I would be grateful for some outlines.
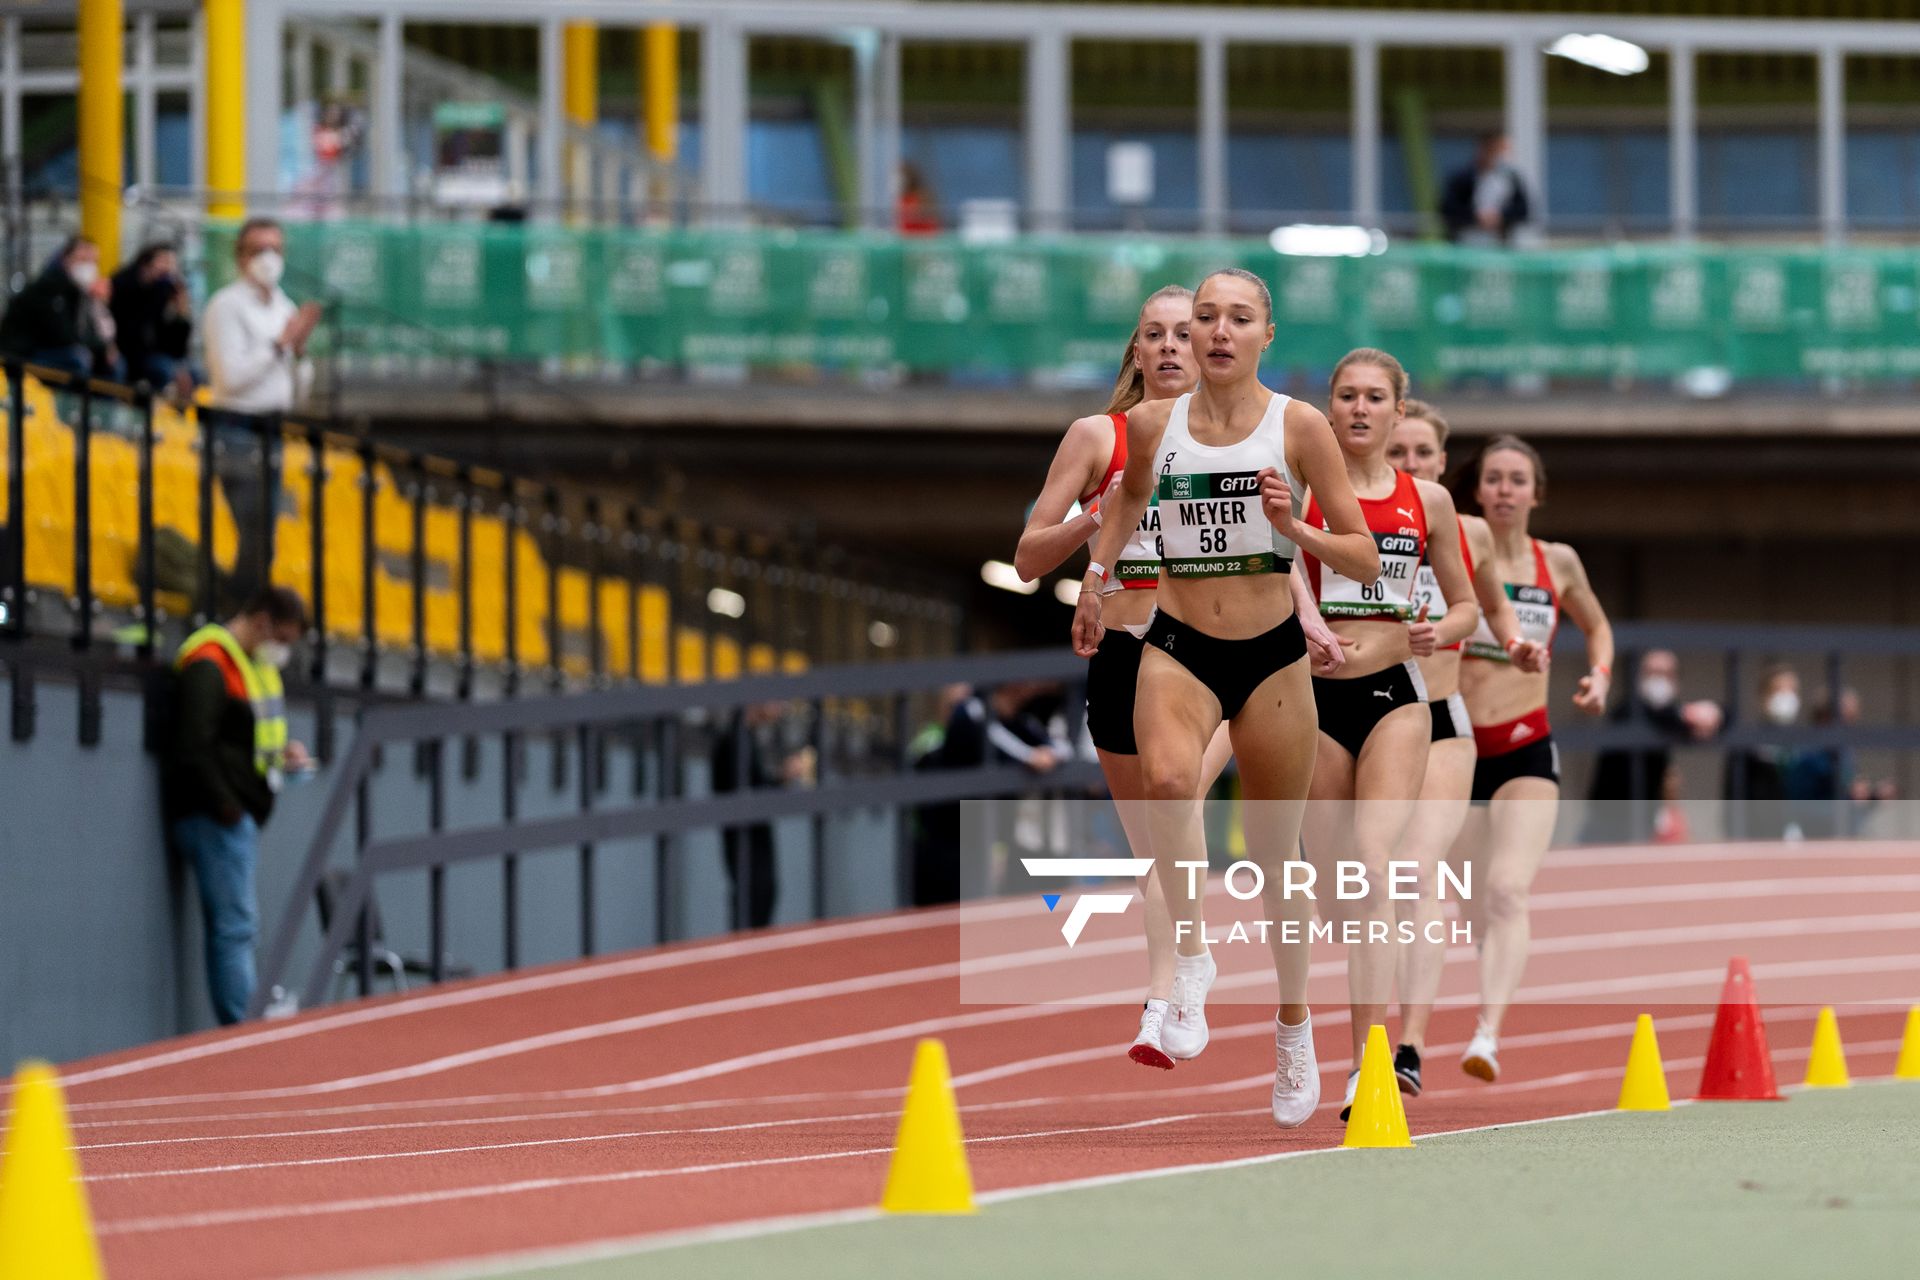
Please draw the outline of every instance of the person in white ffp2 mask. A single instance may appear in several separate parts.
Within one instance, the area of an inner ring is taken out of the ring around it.
[[[242,225],[234,246],[238,276],[211,296],[202,319],[211,408],[204,412],[216,445],[215,464],[240,536],[233,571],[217,594],[223,613],[269,583],[273,552],[272,519],[279,507],[279,433],[274,418],[291,410],[307,390],[312,370],[304,354],[323,312],[315,301],[297,306],[280,286],[285,270],[285,233],[276,221],[255,217]]]
[[[122,373],[112,339],[112,323],[100,301],[100,250],[94,241],[84,236],[70,237],[41,273],[7,303],[4,318],[0,318],[0,353],[80,378],[91,376],[117,380]]]
[[[1681,674],[1678,656],[1671,650],[1653,649],[1639,656],[1634,684],[1610,712],[1611,721],[1657,734],[1666,741],[1658,746],[1611,749],[1600,754],[1594,771],[1582,839],[1589,842],[1640,841],[1652,836],[1673,761],[1671,748],[1690,742],[1706,742],[1718,734],[1724,715],[1718,703],[1704,699],[1685,700],[1680,697]]]

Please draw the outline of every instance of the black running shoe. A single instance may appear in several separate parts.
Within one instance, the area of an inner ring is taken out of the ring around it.
[[[1412,1045],[1402,1044],[1397,1047],[1394,1060],[1394,1070],[1402,1093],[1410,1097],[1418,1097],[1422,1088],[1421,1071],[1422,1067],[1420,1053]]]

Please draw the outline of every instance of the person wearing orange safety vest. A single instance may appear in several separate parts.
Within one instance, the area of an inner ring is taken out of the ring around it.
[[[170,844],[194,870],[203,916],[208,984],[216,1016],[223,1025],[244,1018],[253,992],[257,906],[255,878],[260,830],[269,819],[284,772],[305,770],[312,764],[303,745],[289,739],[280,669],[307,626],[305,605],[297,592],[277,587],[258,591],[228,623],[208,623],[189,636],[176,653],[172,728],[162,755],[162,793]]]

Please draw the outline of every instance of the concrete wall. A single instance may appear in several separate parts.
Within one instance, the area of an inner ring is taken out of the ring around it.
[[[104,693],[102,742],[91,749],[77,745],[78,690],[41,672],[36,678],[37,732],[29,743],[0,741],[0,1067],[31,1055],[63,1061],[210,1026],[195,885],[161,838],[155,761],[141,748],[142,702],[131,690]],[[828,820],[825,905],[829,915],[881,910],[897,905],[893,815],[873,810]],[[579,955],[579,858],[572,848],[530,853],[520,858],[520,964],[571,960]],[[656,841],[628,840],[597,847],[594,904],[598,950],[602,953],[656,944]],[[451,958],[484,974],[504,966],[500,864],[477,863],[449,869],[446,930]],[[326,770],[313,783],[286,791],[263,839],[259,875],[263,937],[287,912],[293,882],[332,782]],[[669,869],[671,931],[676,939],[722,932],[730,916],[717,832],[685,837]],[[369,789],[372,833],[378,838],[426,831],[429,793],[411,750],[388,751]],[[446,756],[448,828],[497,822],[503,796],[498,741],[481,744],[474,778],[463,778],[457,749]],[[374,886],[389,945],[403,954],[427,956],[427,874],[383,876]],[[571,812],[578,806],[578,751],[568,750],[565,786],[552,787],[552,743],[545,739],[527,743],[518,797],[523,818]],[[811,825],[801,818],[775,827],[781,886],[775,922],[803,920],[810,912]],[[634,804],[632,753],[613,748],[598,808]],[[319,935],[313,906],[301,903],[303,934],[293,973],[304,977]],[[351,861],[352,821],[332,854],[337,866]],[[295,737],[311,736],[311,713],[296,706],[292,716]],[[703,760],[688,763],[689,791],[707,787]],[[351,720],[337,721],[340,752],[351,742]],[[0,679],[0,696],[11,693],[10,673]]]

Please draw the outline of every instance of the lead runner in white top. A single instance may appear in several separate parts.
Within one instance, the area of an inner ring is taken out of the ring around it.
[[[1212,687],[1174,657],[1151,646],[1142,654],[1134,723],[1151,811],[1149,824],[1155,861],[1166,885],[1176,928],[1176,1014],[1204,1020],[1204,1000],[1215,970],[1204,939],[1203,894],[1190,894],[1177,861],[1199,858],[1206,847],[1194,797],[1204,747],[1226,717],[1242,781],[1248,854],[1265,872],[1265,905],[1280,995],[1272,1114],[1284,1126],[1303,1124],[1319,1101],[1319,1082],[1306,1003],[1308,900],[1283,893],[1284,864],[1298,855],[1298,832],[1316,748],[1316,720],[1305,656],[1266,674],[1228,718]],[[1188,402],[1187,433],[1203,448],[1226,450],[1246,442],[1269,421],[1275,397],[1258,381],[1259,358],[1274,336],[1270,293],[1252,273],[1230,269],[1206,277],[1195,298],[1191,341],[1200,357],[1201,384]],[[1259,511],[1276,539],[1302,547],[1353,578],[1378,576],[1379,562],[1324,415],[1295,400],[1284,405],[1281,466],[1264,467],[1257,477]],[[1156,607],[1203,637],[1203,646],[1258,661],[1233,646],[1274,633],[1294,616],[1292,586],[1268,562],[1268,571],[1174,577],[1163,566]],[[1129,414],[1129,462],[1093,552],[1095,564],[1107,565],[1147,506],[1173,404],[1155,400]],[[1074,624],[1074,647],[1085,657],[1096,651],[1102,634],[1100,582],[1092,573],[1082,588]],[[1330,530],[1307,529],[1297,514],[1287,476],[1297,476],[1321,495]]]

